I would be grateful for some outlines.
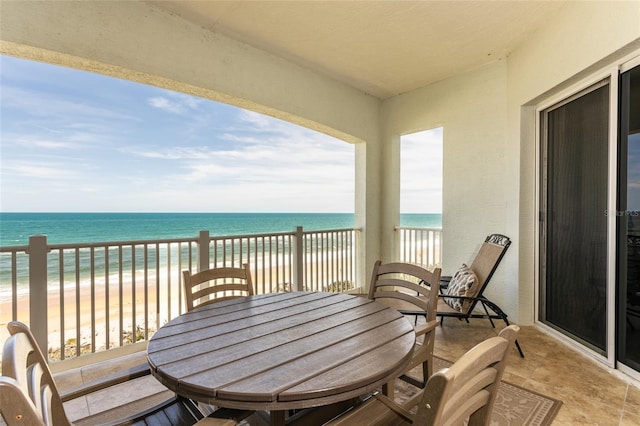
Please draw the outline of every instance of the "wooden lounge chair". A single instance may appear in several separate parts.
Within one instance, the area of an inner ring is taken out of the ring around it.
[[[184,285],[186,298],[187,310],[191,311],[194,307],[233,298],[245,296],[249,296],[254,294],[250,270],[248,264],[244,264],[242,268],[226,267],[215,268],[206,270],[193,274],[188,270],[183,271]]]
[[[432,426],[447,425],[461,425],[468,419],[468,425],[489,425],[492,411],[500,381],[503,374],[509,346],[515,341],[519,328],[514,324],[502,330],[499,336],[488,339],[480,343],[467,352],[449,368],[442,369],[429,378],[425,388],[401,406],[388,397],[378,393],[361,405],[330,422],[330,426],[367,425],[428,425]],[[415,414],[409,412],[418,404]]]
[[[510,325],[507,315],[500,307],[485,297],[484,292],[499,264],[511,243],[509,238],[500,234],[492,234],[486,238],[470,267],[464,265],[451,277],[442,277],[440,288],[441,293],[438,300],[437,315],[442,326],[445,317],[457,318],[468,322],[470,318],[487,318],[495,329],[494,319],[503,320],[507,326]],[[524,357],[523,351],[516,339],[515,343],[521,356]]]
[[[181,425],[205,425],[228,426],[237,424],[234,420],[205,417],[195,404],[190,400],[178,397],[169,390],[122,406],[81,419],[71,423],[65,412],[63,403],[141,376],[149,373],[149,365],[146,369],[138,367],[71,390],[65,393],[59,392],[49,367],[30,330],[22,323],[15,321],[8,324],[8,328],[11,335],[3,347],[2,362],[2,376],[0,376],[0,414],[9,426],[20,425],[36,426],[41,425],[65,426],[72,425],[117,425],[134,424]]]
[[[418,387],[424,387],[428,378],[432,373],[433,349],[435,337],[435,327],[437,326],[436,309],[441,269],[437,268],[432,272],[416,265],[405,263],[392,263],[382,264],[380,260],[374,264],[369,291],[369,298],[386,304],[405,314],[417,314],[425,316],[426,323],[415,326],[416,337],[423,337],[422,342],[417,342],[408,371],[422,363],[423,376],[421,380],[404,374],[399,378]],[[383,390],[387,396],[393,397],[393,383],[388,383]],[[429,286],[419,285],[420,281],[429,284]]]

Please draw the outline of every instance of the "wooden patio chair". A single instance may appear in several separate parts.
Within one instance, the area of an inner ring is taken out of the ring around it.
[[[149,373],[149,366],[128,370],[70,390],[64,393],[59,392],[50,369],[30,330],[25,324],[16,321],[8,323],[8,328],[11,335],[3,347],[2,360],[2,376],[0,376],[0,414],[9,426],[20,425],[35,426],[39,425],[56,426],[81,425],[124,425],[133,424],[182,425],[205,425],[228,426],[237,424],[235,420],[205,417],[194,402],[177,396],[170,390],[72,422],[68,419],[63,403],[144,375]]]
[[[447,425],[463,425],[467,418],[469,426],[489,425],[492,411],[501,378],[505,368],[508,349],[515,340],[519,329],[517,325],[511,325],[502,330],[498,336],[487,339],[471,349],[450,367],[442,369],[429,378],[425,388],[401,406],[390,398],[382,394],[376,394],[361,405],[330,422],[329,426],[366,425],[428,425],[432,426]],[[415,414],[409,412],[417,405]]]
[[[242,268],[228,267],[222,267],[209,269],[193,274],[188,270],[183,271],[184,284],[186,299],[187,310],[190,311],[198,306],[229,299],[245,296],[249,296],[254,294],[250,270],[248,264],[243,264]]]
[[[484,292],[500,262],[504,256],[511,243],[509,238],[500,234],[490,234],[485,240],[469,268],[465,264],[451,277],[442,277],[437,308],[437,315],[442,326],[445,317],[457,318],[469,322],[469,318],[487,318],[495,329],[494,319],[503,320],[508,327],[510,325],[507,315],[499,306],[485,297]],[[521,357],[525,357],[517,340],[514,341]]]
[[[417,265],[406,263],[390,263],[382,264],[379,260],[374,264],[368,297],[373,300],[383,303],[405,314],[413,315],[417,314],[424,315],[426,319],[426,323],[415,326],[416,337],[423,337],[422,342],[417,342],[408,371],[422,363],[422,380],[404,374],[399,378],[417,387],[423,387],[432,373],[433,351],[435,336],[435,327],[437,326],[436,309],[441,270],[437,268],[432,272]],[[392,397],[394,392],[393,381],[382,388],[385,394]],[[427,283],[431,286],[420,285],[420,282]]]

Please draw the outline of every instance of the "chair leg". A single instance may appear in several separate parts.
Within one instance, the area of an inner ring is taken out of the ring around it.
[[[423,376],[423,381],[420,380],[410,376],[404,374],[399,377],[399,378],[404,381],[416,387],[420,388],[424,388],[426,383],[426,378],[425,380]],[[383,393],[385,392],[383,386]],[[390,396],[388,395],[385,393],[386,396]],[[424,372],[423,375],[424,377]]]
[[[485,303],[492,310],[505,322],[506,326],[509,326],[510,324],[505,313],[494,303],[486,299],[480,300],[486,312],[487,309]],[[524,358],[524,354],[516,338],[515,344],[521,357]],[[487,311],[487,315],[489,315],[488,313]],[[493,326],[493,321],[492,324]]]
[[[425,361],[423,364],[422,368],[422,372],[423,380],[421,388],[425,387],[428,380],[432,373],[432,367],[433,361]]]
[[[382,385],[382,392],[383,394],[391,399],[394,399],[395,391],[395,380],[386,383]]]
[[[515,344],[518,350],[521,357],[523,358],[525,357],[523,352],[521,348],[517,339],[515,340]]]
[[[416,387],[423,389],[426,385],[427,381],[432,374],[433,361],[425,360],[422,364],[422,378],[420,379],[410,376],[407,374],[402,374],[399,379]],[[385,394],[385,389],[383,385],[383,393],[388,396],[386,392]]]
[[[480,300],[484,310],[492,326],[492,328],[495,328],[495,325],[493,321],[492,320],[491,315],[490,315],[486,306],[483,300]]]
[[[515,344],[519,353],[522,358],[525,358],[524,354],[521,348],[517,339],[515,340]],[[506,326],[509,326],[510,324],[506,317],[503,318],[506,324]]]

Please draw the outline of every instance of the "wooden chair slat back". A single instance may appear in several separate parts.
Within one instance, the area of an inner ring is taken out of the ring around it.
[[[35,410],[35,415],[47,425],[51,424],[65,426],[70,425],[48,364],[33,335],[27,326],[22,323],[15,321],[8,324],[8,328],[11,335],[3,347],[2,362],[2,375],[14,378],[18,384],[25,397],[31,401]]]
[[[416,308],[426,312],[427,321],[435,320],[436,316],[438,291],[441,273],[441,268],[436,268],[431,271],[416,265],[405,263],[395,262],[383,264],[379,259],[374,265],[369,290],[369,298],[385,303],[385,299],[396,299],[413,304]],[[395,307],[391,300],[389,305]],[[426,285],[420,285],[421,281]]]
[[[26,425],[33,426],[45,426],[43,420],[30,397],[24,392],[18,383],[14,378],[2,375],[0,378],[0,415],[6,422],[8,426],[22,426]]]
[[[197,306],[212,303],[237,297],[249,296],[254,294],[253,286],[250,269],[248,264],[243,264],[242,268],[228,267],[215,268],[206,270],[193,274],[187,270],[183,271],[183,275],[187,310],[190,311]]]
[[[413,424],[428,424],[432,425],[451,424],[462,424],[463,420],[469,419],[469,425],[489,425],[491,413],[500,381],[504,372],[508,349],[515,340],[520,327],[512,325],[502,330],[499,336],[485,340],[471,349],[449,368],[443,369],[433,375],[428,381]]]

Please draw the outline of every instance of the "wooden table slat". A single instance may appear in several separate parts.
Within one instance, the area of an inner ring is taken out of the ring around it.
[[[181,363],[175,364],[179,369],[177,371],[168,366],[163,367],[165,373],[180,377],[180,386],[192,389],[207,388],[218,389],[243,378],[253,377],[272,369],[276,369],[299,358],[310,355],[326,348],[348,354],[357,353],[384,342],[380,337],[381,330],[396,318],[391,312],[386,312],[369,321],[347,322],[338,327],[334,327],[309,336],[287,341],[283,344],[264,350],[258,351],[259,346],[252,346],[257,341],[253,340],[248,347],[257,349],[249,355],[244,357],[234,357],[232,362],[219,365],[209,369],[205,365],[190,361],[188,365],[193,373],[189,374],[181,368],[185,365]],[[317,373],[319,368],[327,368],[325,363],[318,361],[318,365],[308,365],[308,374],[312,376]],[[413,330],[402,317],[400,321],[387,329],[395,334],[398,326],[407,326],[413,334]],[[372,332],[372,342],[365,342],[366,332]],[[356,345],[351,352],[345,349],[345,345]],[[269,335],[264,340],[264,344],[269,345]],[[352,338],[359,335],[358,341]],[[291,367],[287,364],[287,370]]]
[[[199,340],[192,338],[190,342],[181,346],[172,341],[173,346],[167,346],[168,340],[149,342],[148,353],[152,356],[154,368],[176,362],[183,363],[185,359],[197,357],[203,354],[218,357],[221,350],[239,343],[247,342],[246,346],[252,346],[248,349],[255,352],[269,348],[252,347],[258,344],[258,340],[265,336],[270,338],[274,346],[294,339],[301,338],[334,326],[351,321],[355,315],[362,316],[373,314],[385,309],[378,304],[355,304],[347,302],[343,305],[332,305],[324,310],[315,310],[308,313],[302,313],[274,321],[257,322],[258,324],[241,328],[234,331],[221,332],[212,337],[206,337],[208,333]],[[238,349],[232,348],[233,352],[239,354]],[[282,343],[277,340],[285,339]],[[322,318],[322,322],[317,321]]]
[[[403,331],[407,334],[414,333],[412,328],[401,318],[395,321],[381,325],[366,331],[359,333],[358,340],[351,338],[354,334],[346,333],[346,327],[341,327],[330,333],[325,333],[327,337],[316,345],[316,339],[309,339],[311,344],[304,353],[292,353],[296,345],[292,344],[283,346],[274,350],[284,358],[274,359],[273,365],[267,367],[263,361],[264,370],[257,372],[254,368],[237,370],[237,382],[218,388],[216,396],[220,398],[238,400],[275,401],[279,393],[289,388],[316,376],[336,366],[358,357],[379,347],[388,341],[382,336],[393,336]],[[334,385],[335,392],[341,392],[347,390],[348,385],[354,382],[354,376],[348,375],[339,379]],[[189,377],[189,384],[198,383],[200,376]],[[332,356],[339,353],[344,355],[340,357]],[[416,338],[412,336],[410,342],[414,342]],[[280,367],[286,364],[286,370]],[[206,379],[202,383],[208,383]]]
[[[206,318],[196,322],[185,324],[181,327],[174,327],[168,332],[154,335],[149,344],[149,351],[154,352],[222,335],[283,319],[288,319],[292,322],[297,319],[302,322],[307,318],[319,319],[343,311],[348,311],[353,308],[371,303],[368,299],[354,297],[350,299],[338,299],[334,302],[329,303],[326,298],[301,302],[293,306],[284,305],[284,307],[276,308],[281,305],[276,305],[268,310],[256,312],[249,308],[244,312],[245,316],[239,315],[231,315],[218,317]],[[165,331],[163,326],[160,331]]]
[[[327,371],[288,389],[282,391],[279,395],[279,401],[291,401],[322,397],[336,393],[336,384],[348,381],[351,377],[351,382],[342,386],[339,391],[345,392],[382,379],[387,376],[390,370],[396,370],[398,377],[402,372],[402,367],[407,359],[411,359],[413,351],[406,348],[413,348],[416,337],[408,333],[391,342],[386,343],[375,350],[361,355],[360,357],[349,360]],[[381,384],[371,386],[366,392],[371,391]]]
[[[200,330],[212,323],[233,322],[237,320],[272,312],[285,310],[311,302],[316,301],[321,305],[328,305],[334,301],[339,302],[341,298],[329,297],[330,293],[276,293],[267,298],[267,295],[254,296],[250,299],[242,298],[232,299],[207,305],[175,318],[160,328],[153,337],[157,340],[195,330]]]
[[[368,392],[399,374],[409,363],[415,342],[413,327],[399,312],[383,304],[353,295],[309,292],[293,292],[245,297],[199,307],[172,320],[161,328],[150,340],[147,355],[154,377],[181,396],[223,407],[247,409],[266,409],[272,412],[271,421],[282,425],[284,421],[284,410],[313,407],[344,401]]]

